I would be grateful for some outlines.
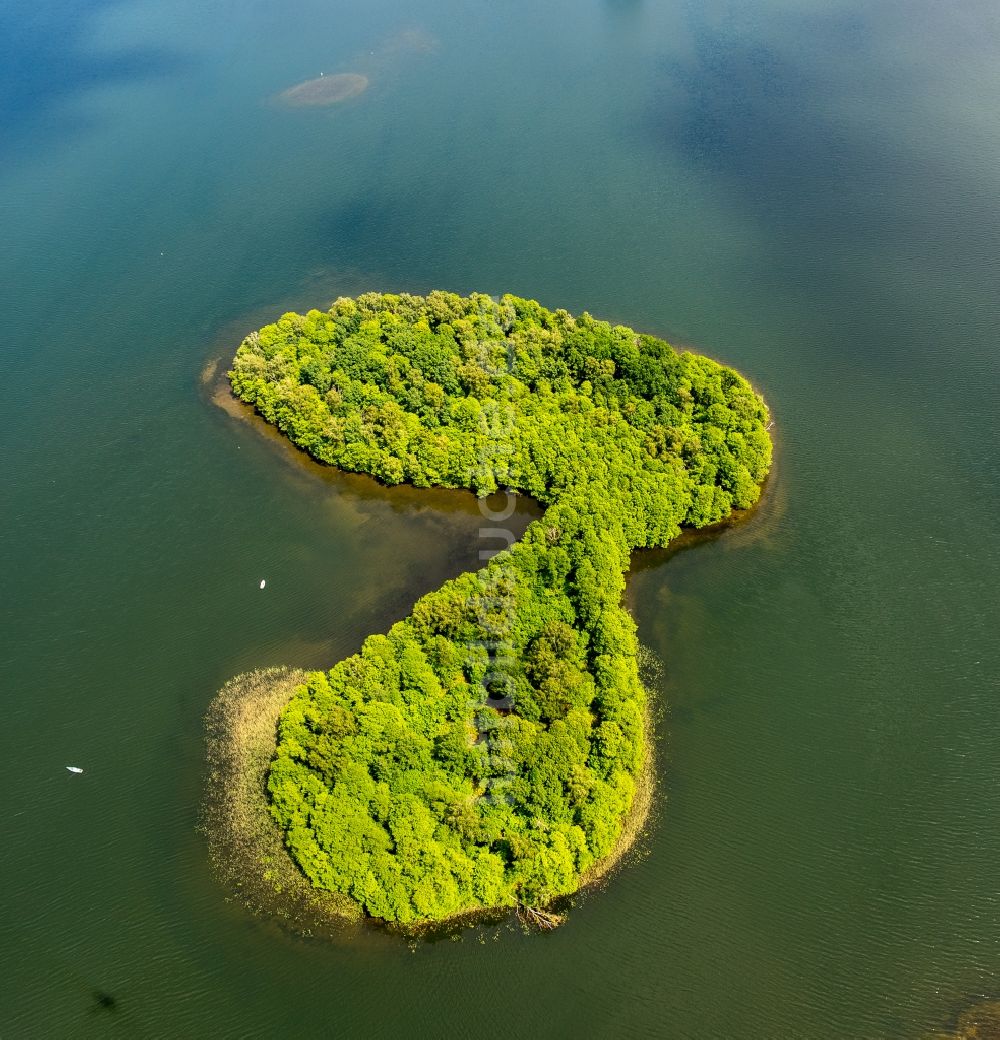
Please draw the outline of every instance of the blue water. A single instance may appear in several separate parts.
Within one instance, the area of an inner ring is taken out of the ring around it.
[[[47,1],[6,11],[0,39],[0,434],[4,813],[0,814],[0,1036],[574,1036],[765,1040],[921,1037],[979,998],[1000,995],[1000,710],[997,352],[1000,221],[1000,17],[989,3],[585,0],[479,6],[445,2],[216,4]],[[269,317],[368,289],[429,290],[514,292],[653,332],[731,362],[762,388],[777,418],[778,459],[763,507],[752,523],[683,552],[639,555],[629,593],[643,639],[661,656],[658,808],[640,857],[576,907],[564,929],[540,937],[503,926],[416,948],[376,934],[343,946],[298,938],[226,901],[195,828],[201,789],[201,717],[216,689],[235,672],[264,664],[329,665],[406,611],[419,595],[477,561],[478,510],[470,497],[387,491],[319,471],[212,404],[201,370]],[[328,109],[283,109],[274,95],[323,71],[367,75],[366,93]]]

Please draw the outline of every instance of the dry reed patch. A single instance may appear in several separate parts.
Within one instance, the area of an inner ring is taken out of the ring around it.
[[[306,679],[306,671],[273,667],[242,674],[228,681],[210,705],[206,718],[207,770],[202,826],[208,842],[211,863],[222,881],[254,912],[277,916],[294,927],[312,932],[321,926],[360,919],[360,909],[347,897],[315,889],[287,853],[280,830],[269,811],[266,785],[269,766],[275,750],[277,718],[296,690]]]

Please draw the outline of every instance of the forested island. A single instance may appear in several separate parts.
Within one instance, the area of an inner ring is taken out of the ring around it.
[[[233,392],[316,460],[385,482],[469,489],[481,497],[505,489],[532,496],[546,508],[519,542],[504,534],[502,511],[486,514],[487,562],[419,599],[409,616],[327,672],[308,673],[282,711],[266,783],[271,813],[293,860],[314,888],[332,893],[363,915],[410,928],[480,910],[517,907],[532,915],[574,891],[616,857],[648,756],[648,704],[639,672],[637,629],[621,602],[632,550],[667,545],[683,528],[708,526],[756,503],[771,461],[768,410],[748,382],[731,368],[629,329],[518,298],[433,292],[425,297],[371,293],[302,315],[289,313],[243,340],[229,374]]]

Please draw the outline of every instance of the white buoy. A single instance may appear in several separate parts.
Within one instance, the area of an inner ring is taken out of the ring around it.
[[[80,774],[84,771],[82,768],[74,766],[66,766],[66,769],[71,772],[76,774]]]
[[[260,582],[260,589],[262,590],[264,589],[266,584],[266,580],[262,579]]]

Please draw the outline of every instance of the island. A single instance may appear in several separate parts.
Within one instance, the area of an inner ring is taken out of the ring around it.
[[[244,828],[243,842],[270,844],[257,858],[262,875],[276,879],[283,848],[306,888],[337,911],[411,930],[477,913],[511,909],[542,925],[556,923],[552,908],[614,864],[640,829],[650,790],[650,705],[640,672],[641,649],[622,595],[633,550],[667,546],[683,529],[711,526],[756,503],[772,459],[769,412],[759,393],[734,369],[619,325],[544,307],[531,299],[434,291],[425,296],[373,293],[336,300],[328,310],[288,315],[245,337],[228,374],[234,394],[314,459],[385,483],[469,489],[480,497],[530,495],[545,508],[519,541],[505,531],[505,507],[485,510],[483,566],[424,595],[404,619],[326,672],[261,672],[229,684],[214,778],[232,820],[257,820]]]

